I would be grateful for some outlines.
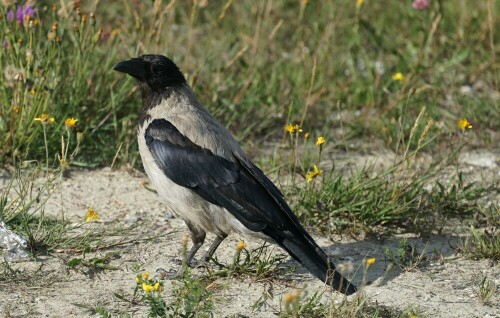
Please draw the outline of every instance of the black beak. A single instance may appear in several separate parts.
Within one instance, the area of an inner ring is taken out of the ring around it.
[[[146,77],[146,66],[147,66],[145,61],[139,58],[133,58],[133,59],[125,61],[123,61],[117,64],[113,67],[113,70],[128,74],[132,76],[140,81],[144,81]]]

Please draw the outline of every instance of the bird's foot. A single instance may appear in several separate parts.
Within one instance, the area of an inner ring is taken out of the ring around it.
[[[192,259],[191,261],[187,263],[187,266],[191,268],[199,268],[204,266],[206,262],[207,261],[199,261],[195,259]],[[179,266],[183,266],[184,264],[185,263],[181,260],[179,259],[175,259],[173,260],[174,264],[175,264]]]
[[[178,258],[172,260],[172,262],[176,265],[181,266],[183,263],[184,262],[180,259],[176,259]]]
[[[162,268],[157,268],[155,277],[158,277],[159,279],[166,280],[174,280],[182,278],[184,274],[184,267],[181,267],[177,269],[178,270],[172,269],[168,270],[168,271]]]
[[[177,269],[172,269],[168,270],[168,271],[162,268],[158,268],[156,271],[156,275],[155,276],[161,279],[172,280],[178,279],[182,277],[184,275],[185,269],[184,265],[185,266],[183,261],[179,259],[174,259],[173,262],[180,267]],[[200,261],[193,259],[188,263],[186,265],[190,268],[200,268],[205,266],[208,262],[203,260],[204,261]]]

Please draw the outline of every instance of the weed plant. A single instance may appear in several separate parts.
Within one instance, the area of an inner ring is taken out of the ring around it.
[[[50,146],[58,143],[65,118],[78,118],[78,128],[87,140],[78,163],[87,166],[107,164],[123,142],[118,161],[138,165],[135,141],[135,126],[140,103],[129,81],[118,78],[111,68],[118,61],[145,53],[161,53],[171,57],[180,65],[199,98],[240,140],[273,139],[277,129],[292,121],[306,123],[309,131],[314,132],[321,128],[326,138],[336,137],[331,130],[325,131],[324,127],[344,127],[346,137],[381,138],[389,148],[396,149],[401,135],[408,135],[422,106],[427,106],[429,117],[436,123],[429,133],[437,138],[433,150],[446,146],[447,132],[462,117],[469,119],[477,129],[471,139],[475,145],[495,145],[498,115],[498,73],[495,66],[496,45],[499,36],[494,27],[500,4],[494,1],[484,1],[478,4],[462,1],[457,5],[437,0],[424,10],[416,10],[405,2],[383,3],[368,1],[357,7],[354,1],[343,0],[329,4],[307,1],[235,2],[179,1],[167,3],[158,0],[151,2],[31,2],[31,8],[24,1],[0,6],[0,38],[4,47],[0,50],[0,63],[4,84],[0,88],[0,158],[4,164],[29,151],[32,159],[43,159],[44,151],[40,126],[32,121],[43,113],[54,117],[56,127],[47,131]],[[419,136],[427,123],[423,120],[415,129]],[[419,140],[410,140],[409,144],[413,150]]]

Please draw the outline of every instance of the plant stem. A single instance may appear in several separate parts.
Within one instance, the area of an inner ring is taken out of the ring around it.
[[[48,148],[47,137],[46,130],[46,126],[44,123],[42,126],[43,129],[44,141],[46,156],[46,174],[48,171],[48,163],[49,157]]]

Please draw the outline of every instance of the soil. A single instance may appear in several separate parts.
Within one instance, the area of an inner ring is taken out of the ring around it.
[[[81,252],[64,250],[48,255],[42,255],[25,261],[10,264],[10,271],[18,271],[12,283],[4,280],[0,281],[0,315],[6,317],[88,317],[97,315],[74,304],[81,304],[93,308],[99,304],[111,309],[128,312],[134,317],[147,317],[146,306],[131,305],[117,298],[114,293],[131,295],[135,284],[135,265],[153,274],[157,268],[173,269],[178,267],[176,260],[180,255],[182,235],[189,233],[183,222],[173,217],[154,192],[147,190],[147,177],[141,173],[104,169],[89,171],[71,171],[48,201],[45,213],[70,220],[76,224],[83,223],[88,206],[92,206],[101,214],[98,223],[84,223],[82,229],[111,230],[119,226],[136,226],[129,236],[117,238],[121,244],[104,251],[90,253],[87,258],[116,250],[118,256],[110,262],[119,270],[96,271],[81,269],[69,269],[65,264],[70,258],[81,257]],[[356,240],[348,237],[316,238],[318,242],[334,259],[336,263],[352,269],[351,277],[357,285],[363,285],[363,258],[372,256],[377,260],[367,273],[362,291],[370,303],[398,310],[414,307],[426,317],[500,317],[500,265],[489,260],[466,260],[455,248],[463,238],[463,232],[448,230],[445,234],[422,238],[410,235],[398,235],[382,241],[365,238]],[[269,281],[256,281],[249,277],[220,278],[214,296],[216,302],[213,317],[275,317],[282,305],[282,294],[292,291],[294,286],[304,288],[309,296],[318,291],[323,292],[323,301],[342,300],[342,295],[331,291],[300,266],[294,273]],[[403,236],[426,257],[420,266],[402,270],[396,267],[387,272],[384,249],[394,250]],[[486,152],[471,153],[461,160],[469,176],[488,175],[491,180],[498,179],[498,153]],[[241,240],[247,241],[248,249],[259,247],[262,242],[232,234],[222,244],[216,254],[219,260],[229,262],[233,257],[236,243]],[[485,304],[481,304],[477,292],[481,275],[487,275],[497,285],[496,294]],[[270,287],[275,297],[256,310],[251,308]],[[389,155],[358,156],[355,164],[366,163],[368,159],[385,163]],[[5,189],[8,179],[5,175],[0,180],[0,189]],[[165,281],[165,295],[172,287],[173,281]],[[272,253],[283,253],[278,247],[271,247]],[[195,269],[194,275],[202,273],[205,269]],[[296,264],[290,260],[287,264]]]

